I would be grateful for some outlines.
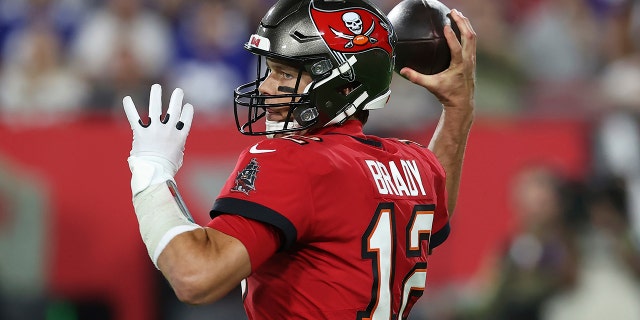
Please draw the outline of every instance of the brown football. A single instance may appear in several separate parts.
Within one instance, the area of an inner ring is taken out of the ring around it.
[[[450,17],[450,9],[441,2],[434,0],[404,0],[399,3],[389,12],[388,17],[397,35],[396,56],[394,71],[398,72],[404,67],[409,67],[423,74],[434,74],[444,71],[450,66],[451,54],[444,33],[444,25],[450,25],[460,41],[460,32],[456,24]]]

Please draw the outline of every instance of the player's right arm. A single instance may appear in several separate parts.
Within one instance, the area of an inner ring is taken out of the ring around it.
[[[224,296],[239,284],[241,280],[249,276],[251,271],[251,266],[248,253],[244,246],[238,239],[211,228],[200,228],[176,236],[163,251],[158,258],[158,267],[169,282],[179,300],[189,304],[201,304],[213,302]]]
[[[448,194],[448,210],[452,216],[457,200],[465,151],[469,134],[474,118],[475,67],[476,63],[476,35],[468,19],[456,10],[452,10],[451,15],[460,30],[462,42],[459,42],[450,26],[445,26],[445,34],[451,53],[451,63],[448,69],[438,74],[432,75],[421,74],[409,68],[403,68],[400,73],[414,83],[424,87],[436,96],[442,104],[443,108],[438,124],[429,145],[446,172],[446,187]]]
[[[151,88],[149,107],[149,120],[142,122],[130,96],[123,100],[124,109],[133,132],[133,142],[128,162],[132,174],[131,181],[132,199],[142,239],[153,262],[163,273],[170,283],[179,299],[186,303],[197,304],[212,302],[223,296],[249,275],[251,267],[248,253],[243,244],[237,239],[210,228],[203,228],[194,222],[180,197],[174,180],[174,176],[183,162],[183,152],[193,117],[193,107],[187,103],[182,107],[183,92],[179,89],[174,90],[166,114],[162,118],[161,88],[158,84]]]

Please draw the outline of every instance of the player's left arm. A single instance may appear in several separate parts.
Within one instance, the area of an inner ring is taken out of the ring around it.
[[[429,145],[429,149],[433,151],[446,172],[446,187],[448,194],[448,207],[450,215],[452,215],[457,201],[465,151],[469,134],[474,118],[474,106],[476,51],[476,35],[468,19],[455,9],[451,11],[451,16],[459,27],[462,41],[460,43],[450,26],[445,26],[445,34],[451,53],[451,62],[448,69],[438,74],[432,75],[421,74],[409,68],[403,68],[400,73],[412,82],[424,87],[437,97],[442,104],[443,108],[439,121]]]

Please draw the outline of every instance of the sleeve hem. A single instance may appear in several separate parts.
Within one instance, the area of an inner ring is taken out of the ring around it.
[[[282,233],[283,239],[279,250],[283,250],[289,248],[297,240],[297,231],[293,223],[280,213],[269,208],[256,203],[234,198],[220,198],[216,200],[210,213],[211,219],[221,214],[233,214],[265,223],[274,227]]]

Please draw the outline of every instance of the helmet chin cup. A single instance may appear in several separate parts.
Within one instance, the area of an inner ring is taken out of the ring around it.
[[[266,135],[267,138],[274,138],[275,134],[280,133],[293,133],[291,132],[302,130],[300,125],[294,120],[289,122],[281,121],[277,121],[265,120],[265,125],[267,134]],[[296,129],[293,131],[285,131],[285,126],[289,129]]]

